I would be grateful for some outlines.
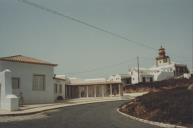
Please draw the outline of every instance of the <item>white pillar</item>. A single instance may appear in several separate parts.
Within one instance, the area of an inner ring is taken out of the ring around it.
[[[88,84],[86,87],[86,92],[87,92],[86,96],[88,97]]]
[[[101,87],[102,91],[102,97],[104,97],[104,86],[106,85],[102,85]]]
[[[112,96],[112,84],[110,84],[110,96]]]
[[[78,86],[79,98],[81,98],[81,88],[80,90],[81,86]]]
[[[1,91],[0,95],[1,94],[0,98],[1,98],[0,102],[1,100],[0,105],[1,109],[5,109],[11,111],[18,110],[19,108],[19,101],[18,97],[12,94],[12,84],[11,79],[12,81],[11,76],[11,71],[8,69],[4,70],[4,71],[0,73],[1,81]]]
[[[62,84],[62,94],[65,100],[65,93],[66,95],[65,88],[65,84]]]
[[[94,97],[96,97],[96,85],[94,85]]]
[[[121,85],[119,83],[118,87],[119,85],[119,94],[121,97]]]

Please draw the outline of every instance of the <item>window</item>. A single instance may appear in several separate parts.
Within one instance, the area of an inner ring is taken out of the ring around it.
[[[146,82],[146,78],[144,77],[142,78],[144,83]]]
[[[150,78],[150,82],[153,82],[153,78],[151,76]]]
[[[86,97],[87,95],[87,87],[85,86],[80,86],[79,89],[81,97]]]
[[[126,80],[126,84],[131,84],[131,78],[127,78]]]
[[[45,89],[45,75],[33,75],[33,85],[32,89],[35,90],[40,91],[44,91]]]
[[[59,88],[59,93],[62,93],[62,85],[60,83]]]
[[[20,79],[18,78],[12,78],[12,89],[19,89],[20,87]]]
[[[56,84],[54,84],[54,92],[57,93],[57,91],[58,85]]]

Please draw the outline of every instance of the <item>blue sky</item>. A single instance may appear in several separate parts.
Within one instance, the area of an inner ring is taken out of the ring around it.
[[[55,70],[55,74],[63,74],[86,71],[90,71],[83,73],[75,73],[73,76],[85,78],[100,77],[107,77],[112,74],[121,73],[127,73],[128,67],[136,66],[136,56],[140,56],[140,66],[145,67],[151,67],[154,63],[154,59],[157,55],[157,51],[150,49],[141,46],[116,37],[62,17],[50,13],[14,0],[0,0],[0,56],[7,56],[21,54],[50,61],[59,65]],[[193,4],[193,0],[77,0],[32,0],[34,2],[58,11],[66,15],[72,16],[112,32],[117,33],[127,38],[150,46],[158,50],[161,44],[166,48],[168,54],[173,61],[180,63],[187,64],[190,68],[192,64],[192,42]]]

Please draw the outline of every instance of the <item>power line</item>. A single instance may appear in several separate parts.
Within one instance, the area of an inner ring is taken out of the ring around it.
[[[121,35],[107,30],[94,25],[87,22],[86,22],[74,17],[66,15],[60,12],[49,8],[33,2],[26,0],[18,0],[18,1],[23,3],[34,7],[45,11],[53,14],[56,15],[66,18],[75,22],[77,22],[84,25],[99,31],[101,31],[108,34],[113,36],[127,41],[131,43],[138,44],[136,45],[142,46],[149,49],[155,50],[157,50],[152,47],[142,43],[128,39],[128,38]],[[86,70],[77,72],[74,72],[66,73],[72,75],[76,74],[80,74],[84,73],[93,72],[103,69],[103,70],[109,68],[123,64],[126,62],[130,61],[131,60],[136,59],[134,58],[130,59],[126,61],[123,61],[119,63],[111,65],[107,65],[102,67]]]
[[[84,25],[94,29],[108,34],[113,36],[127,41],[131,43],[136,44],[143,47],[153,50],[158,50],[150,46],[143,43],[139,42],[129,39],[126,37],[121,35],[107,30],[97,26],[84,21],[74,17],[67,15],[64,14],[56,10],[52,9],[49,8],[39,4],[26,0],[18,0],[18,1],[23,3],[34,7],[45,11],[53,14],[56,15],[66,18],[73,21]]]

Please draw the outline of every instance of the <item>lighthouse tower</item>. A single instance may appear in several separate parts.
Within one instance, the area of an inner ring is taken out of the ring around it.
[[[163,65],[167,65],[171,64],[170,57],[168,56],[166,56],[165,48],[164,48],[161,46],[159,50],[159,55],[160,56],[156,57],[156,67],[163,66]]]

